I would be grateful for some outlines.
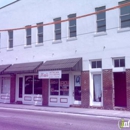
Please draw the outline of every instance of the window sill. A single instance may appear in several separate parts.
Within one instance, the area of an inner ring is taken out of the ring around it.
[[[56,40],[52,42],[53,44],[62,43],[62,41],[60,40]]]
[[[130,31],[130,27],[125,27],[127,28],[119,28],[117,31],[117,33],[126,32],[126,31]]]
[[[35,46],[36,47],[45,45],[42,43],[37,43]]]
[[[94,37],[107,35],[107,33],[105,32],[96,32],[94,35]]]
[[[13,51],[13,48],[7,48],[7,51]]]
[[[24,48],[31,48],[33,46],[29,45],[25,45]]]
[[[69,37],[68,36],[67,41],[72,41],[77,40],[77,37]]]

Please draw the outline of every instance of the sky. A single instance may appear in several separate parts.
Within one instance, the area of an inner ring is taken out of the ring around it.
[[[17,1],[15,0],[0,0],[0,7],[4,6],[14,1]]]

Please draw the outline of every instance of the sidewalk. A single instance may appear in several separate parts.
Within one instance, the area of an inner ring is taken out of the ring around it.
[[[88,115],[97,116],[113,117],[122,118],[129,118],[130,120],[130,112],[128,111],[111,110],[105,110],[97,109],[81,108],[75,108],[71,107],[67,108],[61,107],[53,107],[37,106],[31,105],[15,104],[4,104],[0,103],[0,108],[10,108],[17,109],[32,110],[46,111],[55,112],[69,113],[78,114]]]

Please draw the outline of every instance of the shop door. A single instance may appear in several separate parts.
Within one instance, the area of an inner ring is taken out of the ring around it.
[[[22,101],[23,95],[23,77],[18,77],[18,93],[17,91],[18,96],[17,94],[18,99],[16,100],[21,101]]]
[[[93,82],[93,86],[91,90],[93,90],[92,93],[93,97],[92,98],[92,105],[97,106],[102,106],[103,104],[102,90],[102,78],[101,74],[92,74]]]
[[[124,72],[115,72],[114,75],[114,83],[115,97],[115,106],[122,107],[126,107],[126,73]]]
[[[49,102],[49,106],[58,106],[69,107],[70,103],[69,104],[70,100],[69,102],[70,98],[69,100],[69,74],[62,74],[62,78],[60,79],[50,79],[50,87]]]
[[[74,104],[81,104],[81,76],[79,75],[75,75],[74,78]]]

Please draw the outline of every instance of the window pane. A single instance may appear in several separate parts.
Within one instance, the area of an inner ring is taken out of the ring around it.
[[[29,29],[26,29],[26,32],[27,36],[31,36],[31,28],[27,28]]]
[[[43,43],[43,34],[39,34],[38,37],[38,43]]]
[[[13,48],[13,40],[9,40],[9,48]]]
[[[96,68],[96,61],[93,61],[91,62],[92,68]]]
[[[71,26],[73,26],[71,27],[76,26],[76,20],[70,20],[69,23],[70,28]]]
[[[55,30],[58,30],[56,29],[60,30],[61,28],[61,24],[55,24]]]
[[[102,62],[101,61],[97,61],[97,68],[102,68]]]
[[[104,19],[105,19],[105,12],[104,12],[97,14],[97,20]],[[100,11],[105,9],[105,6],[103,7],[96,8],[96,11]]]
[[[42,94],[42,79],[38,79],[38,75],[35,75],[34,78],[34,94]]]
[[[97,21],[97,32],[106,31],[106,21],[104,20],[100,21]]]
[[[94,96],[94,101],[97,102],[101,102],[102,95],[101,86],[101,74],[97,74],[93,75],[93,84],[94,92],[93,90]]]
[[[81,101],[81,76],[80,75],[76,75],[75,77],[74,75],[74,82],[75,80],[74,87],[74,96],[75,100]]]
[[[27,37],[27,45],[31,45],[31,37]]]
[[[33,76],[25,76],[25,94],[33,94]]]
[[[43,27],[38,27],[38,33],[43,33]]]
[[[76,37],[76,26],[72,27],[70,27],[70,37]]]
[[[125,15],[127,16],[121,16],[121,27],[130,27],[130,15]]]
[[[23,78],[21,76],[19,79],[19,98],[22,98],[22,94],[23,86]]]
[[[121,15],[128,14],[130,13],[130,6],[126,6],[121,8],[120,7]]]
[[[60,80],[60,95],[68,96],[69,94],[69,74],[62,74],[62,78]]]
[[[60,40],[61,38],[61,30],[56,30],[55,33],[55,40]]]
[[[50,79],[50,95],[59,95],[59,79]]]
[[[9,39],[13,39],[13,31],[9,31],[8,33],[9,35]]]
[[[125,67],[125,59],[120,59],[120,67]]]
[[[119,67],[119,59],[115,60],[114,61],[114,65],[115,67]]]
[[[1,94],[10,94],[10,78],[8,77],[2,77],[1,80]]]

